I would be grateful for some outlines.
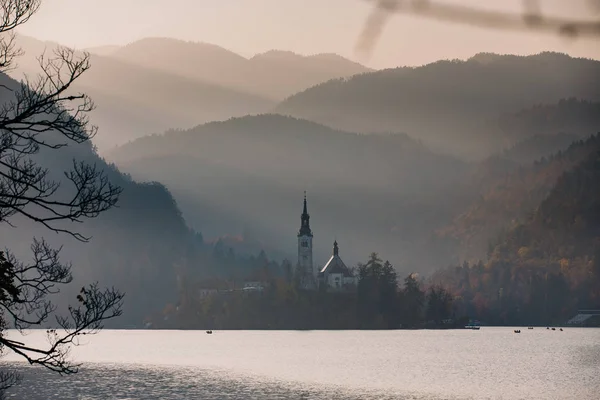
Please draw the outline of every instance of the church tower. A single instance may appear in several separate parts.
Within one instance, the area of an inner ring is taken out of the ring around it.
[[[299,277],[301,287],[307,288],[307,289],[316,287],[316,270],[313,265],[313,235],[309,224],[310,217],[307,211],[307,206],[306,193],[305,191],[304,196],[303,214],[301,214],[301,226],[297,236],[298,238],[298,256],[297,273]]]

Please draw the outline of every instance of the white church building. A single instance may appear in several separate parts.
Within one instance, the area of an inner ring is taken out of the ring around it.
[[[333,253],[325,265],[318,267],[313,260],[313,235],[310,225],[310,216],[307,210],[307,202],[305,193],[304,200],[303,211],[301,215],[301,226],[297,236],[298,238],[298,261],[295,273],[301,287],[308,290],[315,290],[320,288],[332,291],[338,291],[353,290],[357,284],[357,279],[349,268],[344,263],[339,255],[339,247],[337,241],[334,241],[333,248]]]

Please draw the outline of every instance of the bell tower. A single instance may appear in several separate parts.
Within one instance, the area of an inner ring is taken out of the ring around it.
[[[304,197],[303,212],[301,215],[301,226],[297,236],[298,240],[298,256],[297,273],[300,279],[300,285],[305,288],[313,288],[316,284],[316,271],[313,265],[313,235],[310,226],[310,216],[307,210],[307,205],[306,192],[304,192]]]

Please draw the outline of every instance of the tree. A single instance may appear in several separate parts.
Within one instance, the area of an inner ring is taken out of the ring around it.
[[[453,300],[451,295],[441,286],[432,286],[427,293],[427,300],[426,317],[428,321],[434,321],[436,324],[441,325],[443,320],[450,318],[452,314]]]
[[[409,274],[404,281],[404,288],[402,292],[402,299],[404,323],[406,327],[414,327],[421,319],[422,308],[423,308],[425,298],[425,294],[421,289],[417,280],[416,279],[414,274]]]
[[[0,110],[0,222],[12,225],[10,221],[16,218],[33,221],[54,232],[68,235],[83,243],[90,239],[73,228],[74,224],[96,216],[116,205],[121,189],[110,184],[103,171],[92,165],[74,161],[72,168],[61,177],[36,161],[36,156],[43,152],[55,152],[60,156],[59,150],[71,144],[89,144],[97,129],[88,122],[87,113],[93,109],[93,102],[84,94],[71,93],[71,85],[90,67],[89,54],[78,55],[72,49],[58,48],[51,57],[39,56],[41,74],[35,79],[26,79],[19,84],[1,75],[0,96],[2,103]],[[123,295],[114,289],[101,289],[95,283],[80,290],[77,306],[69,306],[67,316],[61,316],[50,299],[51,295],[58,293],[59,286],[72,282],[71,265],[62,263],[59,258],[60,249],[54,249],[43,240],[34,239],[31,249],[33,256],[30,263],[21,262],[9,251],[0,253],[0,350],[9,349],[21,356],[31,364],[43,366],[59,373],[66,374],[77,372],[77,367],[67,359],[69,348],[75,344],[78,336],[98,332],[104,320],[121,315]],[[0,0],[0,72],[7,72],[13,67],[14,59],[23,53],[16,45],[14,29],[28,21],[38,10],[42,0]],[[45,348],[36,348],[3,335],[2,331],[12,326],[22,333],[24,329],[49,325],[53,316],[55,329],[48,329],[49,346]],[[0,392],[17,382],[18,376],[4,370],[0,375]]]
[[[396,323],[397,312],[396,308],[397,300],[397,276],[394,268],[389,261],[382,262],[376,253],[372,253],[366,264],[359,264],[358,268],[359,280],[357,290],[360,321],[372,327],[374,324],[379,325],[382,321],[388,327],[394,327]]]

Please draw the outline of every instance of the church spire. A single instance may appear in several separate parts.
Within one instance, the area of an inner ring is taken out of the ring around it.
[[[306,195],[306,191],[304,191],[304,202],[303,211],[303,215],[308,215],[307,208],[307,202]]]
[[[338,245],[337,240],[334,241],[333,250],[333,256],[339,256],[339,249]]]
[[[313,237],[312,232],[310,228],[309,219],[310,221],[310,215],[308,214],[307,207],[306,191],[305,190],[304,195],[303,212],[301,216],[301,227],[298,236],[308,236]]]

